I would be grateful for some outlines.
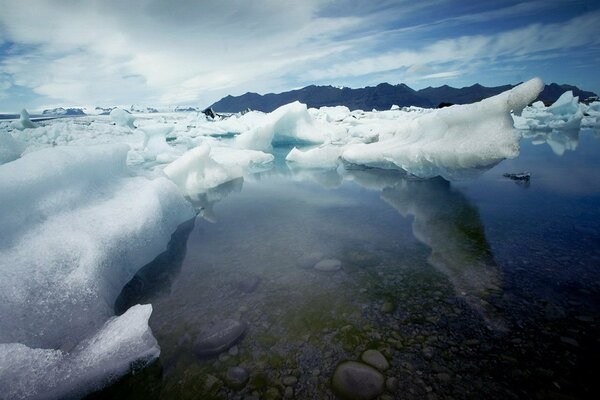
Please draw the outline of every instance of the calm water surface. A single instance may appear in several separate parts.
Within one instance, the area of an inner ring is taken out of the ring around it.
[[[388,360],[386,388],[380,398],[424,399],[465,398],[593,398],[599,389],[600,315],[600,144],[598,132],[541,134],[523,141],[519,158],[505,161],[473,180],[450,183],[442,179],[418,180],[398,172],[369,169],[334,171],[293,170],[282,161],[287,149],[278,149],[275,168],[225,185],[194,200],[202,215],[178,228],[166,252],[141,270],[124,289],[114,307],[119,314],[136,303],[153,303],[154,310],[149,324],[161,348],[160,359],[89,398],[199,399],[214,398],[335,398],[330,380],[337,365],[343,360],[359,360],[365,349],[378,349]],[[233,347],[213,356],[198,357],[192,350],[195,339],[228,318],[248,324],[246,331]],[[239,365],[249,373],[247,384],[235,385],[227,379],[227,370]],[[341,260],[341,270],[319,271],[313,266],[322,259]],[[516,182],[502,176],[503,172],[532,172],[530,183]]]

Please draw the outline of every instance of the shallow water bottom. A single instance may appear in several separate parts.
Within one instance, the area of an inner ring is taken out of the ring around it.
[[[390,363],[379,398],[588,398],[597,390],[595,354],[600,354],[600,271],[599,187],[595,169],[599,165],[597,139],[584,137],[579,151],[557,159],[546,146],[523,145],[522,157],[503,163],[473,181],[449,183],[441,179],[417,180],[396,172],[365,169],[340,172],[292,171],[280,165],[243,181],[233,181],[195,200],[202,216],[181,226],[173,237],[168,250],[147,266],[125,287],[114,307],[118,313],[137,303],[152,303],[154,310],[149,324],[161,348],[161,357],[151,365],[139,369],[89,398],[199,399],[286,398],[336,398],[331,378],[340,361],[359,360],[364,350],[377,349]],[[200,357],[193,352],[194,341],[213,326],[229,318],[247,325],[244,335],[218,354]],[[507,180],[501,173],[532,170],[533,180],[527,184]],[[231,367],[241,367],[249,373],[247,383],[235,384],[226,376]],[[342,267],[329,271],[317,270],[314,265],[325,259],[339,259]]]

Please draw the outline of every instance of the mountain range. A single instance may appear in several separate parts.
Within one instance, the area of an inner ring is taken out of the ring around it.
[[[476,102],[510,89],[517,85],[507,85],[492,87],[487,87],[477,84],[468,87],[456,88],[445,85],[438,87],[429,87],[419,90],[415,90],[404,84],[392,85],[388,83],[382,83],[377,86],[353,89],[345,87],[319,86],[312,85],[299,89],[276,94],[272,93],[263,95],[249,92],[240,96],[226,96],[209,107],[218,112],[238,112],[249,109],[267,112],[294,101],[299,101],[310,107],[318,108],[324,106],[344,105],[353,110],[357,109],[368,110],[374,109],[383,110],[389,109],[393,105],[403,106],[436,107],[453,104],[464,104]],[[545,86],[538,99],[547,104],[551,104],[566,91],[572,90],[574,95],[583,100],[597,95],[592,92],[582,90],[572,85],[560,85],[553,83]]]

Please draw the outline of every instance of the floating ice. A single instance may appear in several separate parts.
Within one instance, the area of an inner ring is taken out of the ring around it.
[[[245,171],[257,165],[263,165],[269,163],[273,160],[273,156],[259,151],[224,148],[215,147],[214,151],[206,142],[184,153],[180,158],[165,167],[164,172],[180,189],[183,193],[191,197],[198,195],[229,181],[242,177]]]
[[[14,121],[11,125],[11,127],[18,130],[22,130],[26,129],[35,128],[38,126],[30,120],[30,116],[26,109],[23,109],[20,114],[20,117],[19,121]]]
[[[286,157],[286,161],[291,162],[299,166],[303,166],[311,168],[323,168],[328,169],[333,168],[337,168],[340,162],[340,158],[343,148],[342,146],[330,145],[328,144],[304,151],[299,150],[295,147],[290,151]]]
[[[62,146],[29,153],[14,161],[0,166],[0,276],[0,343],[4,343],[0,349],[0,392],[8,398],[58,398],[91,390],[109,378],[114,379],[127,370],[131,361],[155,356],[159,353],[146,325],[151,308],[142,306],[106,324],[113,315],[113,304],[121,289],[140,268],[165,249],[171,234],[179,224],[193,216],[193,210],[181,196],[175,185],[164,177],[152,180],[141,177],[131,177],[125,164],[128,146],[116,144],[86,147]]]
[[[110,111],[110,116],[115,123],[119,126],[126,127],[133,129],[136,128],[134,124],[135,118],[131,113],[119,108],[115,108]]]
[[[241,134],[235,138],[235,147],[239,148],[270,151],[272,144],[291,143],[323,143],[325,139],[323,133],[315,127],[315,122],[308,112],[306,105],[296,101],[292,103],[282,106],[268,114],[261,124]]]
[[[542,102],[537,102],[526,108],[523,112],[521,116],[514,116],[515,127],[526,130],[551,130],[555,129],[562,130],[578,130],[581,126],[584,115],[582,107],[578,101],[578,97],[574,97],[572,91],[566,91],[550,106],[546,108]]]
[[[457,105],[417,115],[412,119],[406,119],[397,121],[394,133],[375,143],[349,145],[342,154],[342,158],[349,163],[386,168],[399,168],[421,177],[432,177],[438,175],[451,178],[458,172],[489,167],[506,158],[515,157],[518,153],[518,136],[514,131],[510,112],[520,113],[527,104],[537,97],[543,88],[543,83],[539,78],[535,78],[510,90],[477,103],[465,105]]]
[[[23,152],[25,148],[25,144],[20,141],[16,139],[9,133],[0,133],[0,165],[14,160],[20,157]]]
[[[156,160],[162,162],[170,162],[177,158],[177,156],[174,152],[172,147],[167,144],[166,140],[166,136],[174,130],[174,126],[167,124],[155,124],[151,125],[147,125],[139,128],[145,135],[144,146],[144,155],[147,160]]]

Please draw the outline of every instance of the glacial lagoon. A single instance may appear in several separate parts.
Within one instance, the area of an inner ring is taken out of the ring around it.
[[[297,169],[283,161],[290,148],[275,147],[273,167],[224,184],[191,200],[200,215],[178,227],[164,253],[142,268],[122,290],[114,305],[116,315],[136,304],[153,304],[149,325],[160,348],[160,357],[148,365],[139,364],[132,372],[88,399],[217,399],[336,398],[336,393],[375,393],[380,399],[521,398],[590,398],[597,389],[597,356],[600,352],[600,144],[598,130],[583,129],[579,131],[530,132],[522,141],[519,157],[502,162],[475,178],[449,182],[441,178],[419,179],[398,171],[348,166],[335,170]],[[355,366],[367,368],[363,381],[350,383],[342,374],[335,379],[336,369]],[[204,354],[199,349],[208,332],[235,331]],[[510,180],[503,173],[530,172],[530,180]],[[314,267],[324,260],[332,260],[324,268]]]

